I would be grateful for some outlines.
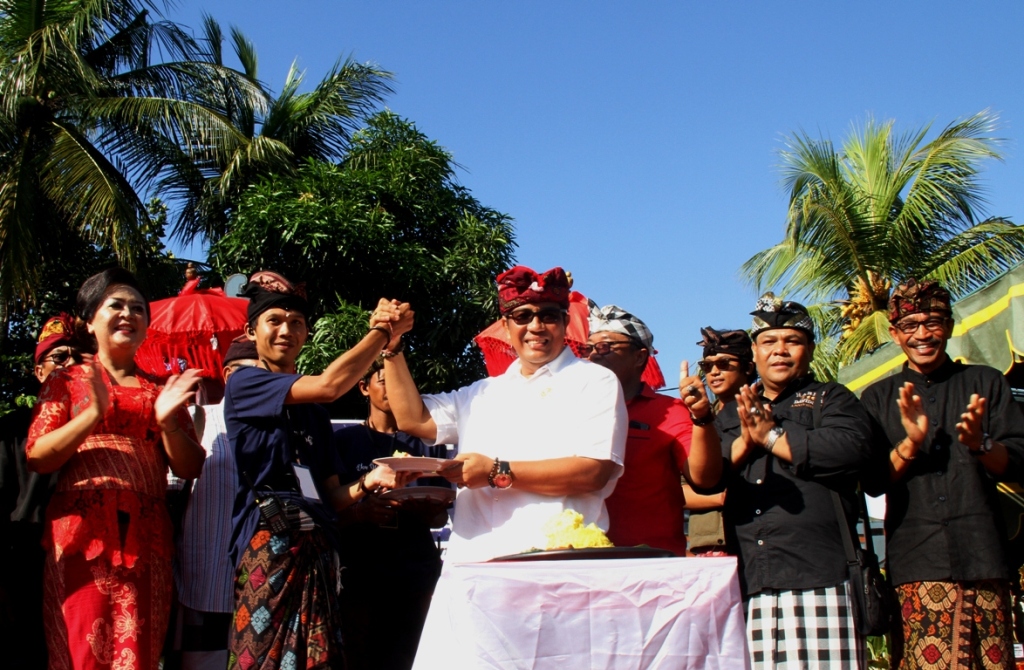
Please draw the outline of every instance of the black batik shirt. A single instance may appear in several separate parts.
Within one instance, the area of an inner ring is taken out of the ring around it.
[[[871,460],[870,419],[854,395],[836,383],[819,383],[808,375],[791,383],[771,404],[772,414],[786,432],[794,460],[791,464],[769,455],[763,448],[754,447],[748,460],[736,469],[729,469],[724,480],[728,490],[724,509],[729,545],[739,556],[742,595],[749,596],[769,588],[779,590],[798,590],[834,586],[848,579],[846,554],[830,490],[839,491],[851,529],[855,521],[857,475]],[[730,403],[717,415],[716,426],[722,439],[723,452],[728,459],[733,442],[741,433],[736,403]],[[814,403],[821,397],[821,425],[814,427]]]
[[[1005,530],[996,489],[997,480],[1019,481],[1024,470],[1024,416],[1014,401],[1005,377],[989,366],[959,364],[949,359],[929,376],[913,371],[906,364],[900,373],[870,385],[861,395],[865,407],[875,420],[880,451],[887,452],[905,437],[897,401],[903,383],[913,382],[930,422],[926,440],[900,481],[890,483],[885,479],[879,487],[887,493],[886,523],[888,571],[895,585],[915,581],[968,581],[1012,577],[1005,550]],[[974,392],[988,400],[982,428],[993,440],[1006,446],[1010,460],[1006,472],[998,478],[988,472],[966,446],[958,442],[956,427]]]

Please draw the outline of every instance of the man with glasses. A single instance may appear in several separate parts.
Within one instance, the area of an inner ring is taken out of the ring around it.
[[[622,386],[628,412],[629,426],[623,474],[606,503],[610,520],[608,537],[617,546],[646,545],[671,551],[679,556],[686,556],[683,510],[685,502],[680,481],[681,474],[699,486],[710,487],[718,483],[722,467],[720,442],[713,425],[714,416],[699,377],[689,375],[688,363],[684,361],[681,368],[680,392],[682,400],[659,395],[641,380],[653,347],[653,334],[643,321],[613,304],[602,308],[590,302],[590,334],[586,351],[590,360],[614,372]]]
[[[5,651],[5,667],[20,668],[45,668],[47,663],[42,616],[42,568],[45,556],[41,546],[45,508],[56,483],[57,473],[44,475],[29,472],[26,463],[25,445],[32,411],[27,408],[17,408],[0,419],[0,574],[7,575],[0,583],[0,645]],[[46,321],[39,335],[33,358],[35,376],[41,384],[54,370],[80,362],[74,346],[73,325],[70,315],[62,314]]]
[[[951,668],[1014,667],[1009,580],[1015,575],[1005,550],[1005,532],[996,489],[997,481],[1020,481],[1024,471],[1024,420],[1003,375],[991,367],[953,362],[945,350],[954,328],[949,293],[935,282],[910,279],[898,286],[889,300],[890,334],[908,358],[901,371],[866,388],[861,400],[875,421],[881,449],[888,459],[879,469],[878,489],[887,493],[886,531],[888,573],[896,590],[903,633],[893,631],[893,666]]]
[[[401,352],[385,359],[385,388],[399,429],[432,444],[458,443],[457,463],[440,473],[460,486],[446,559],[455,562],[480,561],[546,546],[544,523],[568,508],[607,530],[608,518],[604,502],[622,471],[628,417],[620,385],[613,372],[576,358],[565,344],[570,284],[565,272],[557,267],[540,274],[521,265],[497,276],[499,308],[511,345],[519,357],[501,376],[487,378],[453,392],[420,397]]]
[[[838,493],[848,528],[855,528],[858,476],[871,460],[870,419],[853,394],[840,384],[818,382],[810,370],[815,344],[813,324],[804,306],[766,294],[757,301],[751,332],[753,356],[760,384],[742,387],[734,402],[724,406],[715,420],[729,464],[723,482],[728,490],[724,509],[729,547],[739,554],[741,590],[747,605],[747,631],[754,670],[765,668],[847,669],[864,667],[864,640],[856,630],[844,540],[832,492]]]

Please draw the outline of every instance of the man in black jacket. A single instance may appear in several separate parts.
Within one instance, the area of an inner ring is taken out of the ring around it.
[[[0,648],[4,649],[4,667],[42,670],[47,666],[42,610],[43,584],[42,567],[46,557],[41,546],[45,508],[56,483],[57,473],[44,475],[29,472],[26,463],[25,445],[32,411],[20,407],[0,419],[0,572],[4,577],[0,582]],[[55,369],[81,362],[74,344],[72,319],[67,315],[62,314],[46,321],[39,336],[34,356],[34,374],[41,384]]]
[[[889,574],[896,589],[903,632],[894,634],[893,662],[905,661],[900,667],[1014,668],[1009,586],[1013,571],[1008,562],[996,484],[1000,480],[1019,481],[1024,473],[1024,416],[1014,402],[1007,382],[999,371],[982,365],[964,365],[951,360],[945,349],[954,328],[949,293],[935,282],[910,279],[896,288],[889,302],[890,333],[909,359],[900,372],[868,387],[861,396],[865,407],[877,422],[879,441],[888,456],[876,488],[887,493],[886,531]]]
[[[872,455],[869,418],[854,395],[838,384],[817,382],[809,371],[814,349],[814,328],[805,308],[797,303],[781,301],[769,292],[758,301],[752,332],[754,361],[762,383],[742,389],[735,402],[726,405],[716,419],[725,456],[731,463],[727,477],[728,492],[724,510],[731,548],[739,554],[742,592],[747,604],[747,629],[753,667],[853,668],[864,667],[864,643],[854,624],[843,537],[831,491],[840,493],[848,526],[854,526],[857,477]]]

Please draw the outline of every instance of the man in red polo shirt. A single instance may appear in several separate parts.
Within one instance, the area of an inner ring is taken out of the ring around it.
[[[688,365],[684,362],[681,371],[680,392],[682,400],[658,394],[640,379],[653,349],[653,335],[640,319],[614,305],[599,308],[591,302],[590,335],[587,350],[590,360],[613,371],[620,380],[627,404],[629,426],[623,473],[606,503],[609,516],[608,536],[616,546],[646,545],[669,550],[680,556],[685,555],[686,545],[683,520],[684,498],[679,474],[695,485],[704,488],[716,485],[721,474],[722,462],[720,442],[713,424],[714,417],[702,383],[698,377],[689,375]]]

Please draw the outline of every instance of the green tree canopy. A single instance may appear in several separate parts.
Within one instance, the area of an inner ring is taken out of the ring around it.
[[[978,177],[983,161],[1000,158],[995,117],[986,111],[946,126],[935,138],[926,142],[929,126],[898,135],[892,121],[877,123],[870,120],[860,129],[854,128],[838,151],[829,139],[814,139],[802,133],[790,138],[782,155],[784,181],[790,195],[784,240],[754,255],[741,267],[741,274],[760,291],[772,287],[778,295],[811,302],[822,340],[815,366],[818,375],[833,379],[839,367],[889,340],[885,310],[892,287],[909,276],[935,279],[948,288],[955,298],[964,295],[1024,259],[1024,230],[1003,217],[982,218],[985,203]]]
[[[511,218],[479,203],[456,179],[451,156],[408,122],[387,111],[370,118],[367,128],[355,134],[348,158],[338,166],[310,160],[295,176],[275,175],[248,189],[239,202],[228,233],[211,249],[211,264],[223,274],[275,269],[294,281],[305,282],[318,320],[315,333],[299,363],[304,372],[317,372],[366,333],[368,312],[381,296],[410,302],[417,315],[414,331],[407,339],[414,376],[425,391],[445,390],[476,380],[485,374],[481,355],[470,346],[471,338],[498,316],[494,276],[512,264],[514,243]]]
[[[0,323],[5,322],[10,298],[34,299],[42,264],[58,258],[57,241],[69,234],[110,249],[122,264],[133,269],[137,250],[144,247],[143,223],[147,220],[146,206],[137,191],[161,164],[154,145],[168,142],[191,148],[219,147],[236,131],[207,99],[227,90],[237,99],[258,99],[259,91],[231,69],[199,60],[196,43],[174,23],[150,20],[149,4],[133,0],[0,0]]]
[[[351,135],[392,90],[388,82],[392,75],[374,65],[342,59],[309,92],[300,92],[305,76],[293,62],[280,93],[275,95],[258,80],[258,60],[256,47],[238,28],[231,28],[230,44],[245,76],[259,91],[258,98],[238,95],[230,81],[203,89],[202,103],[217,110],[234,128],[228,142],[201,148],[167,140],[160,146],[162,171],[158,184],[162,196],[174,200],[180,211],[172,232],[187,243],[198,237],[214,242],[226,233],[231,212],[246,188],[268,174],[292,174],[309,159],[332,162],[345,158]],[[201,60],[219,69],[225,69],[223,49],[224,35],[219,23],[209,16],[204,16]]]
[[[52,242],[53,256],[49,262],[40,264],[38,271],[39,280],[34,301],[12,300],[6,332],[7,336],[0,345],[0,417],[20,403],[29,404],[34,401],[39,386],[33,372],[33,353],[41,327],[47,319],[61,312],[73,314],[78,289],[89,276],[119,263],[110,249],[91,242],[74,230],[69,230]],[[185,261],[174,259],[163,245],[167,207],[154,198],[147,206],[147,219],[140,227],[140,244],[136,251],[136,274],[145,293],[152,301],[176,295],[184,282]]]

